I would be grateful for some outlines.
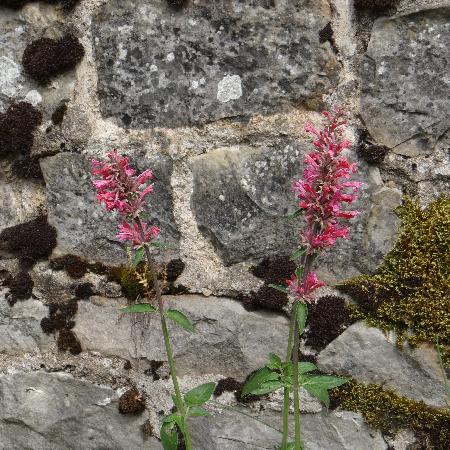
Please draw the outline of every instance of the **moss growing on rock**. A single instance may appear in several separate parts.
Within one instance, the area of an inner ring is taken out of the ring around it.
[[[32,147],[34,138],[34,132],[37,126],[41,124],[43,115],[28,102],[12,103],[4,113],[0,113],[0,157],[19,154],[24,155],[28,155]]]
[[[17,255],[23,265],[32,265],[39,259],[48,257],[56,245],[56,232],[55,228],[49,225],[47,221],[47,216],[42,215],[35,219],[3,230],[0,234],[0,245],[7,251]]]
[[[54,270],[65,270],[68,275],[72,278],[76,279],[81,278],[85,275],[88,270],[88,264],[82,259],[75,255],[68,254],[57,258],[52,259],[50,262],[50,267]]]
[[[37,179],[43,179],[43,175],[41,169],[38,158],[31,157],[27,155],[14,161],[11,167],[12,172],[16,177],[24,179],[30,179],[28,178]]]
[[[394,247],[385,257],[380,266],[374,275],[362,275],[340,284],[338,288],[352,296],[359,308],[359,314],[371,324],[385,330],[396,330],[400,345],[405,339],[412,345],[427,341],[433,342],[438,338],[441,344],[448,347],[450,343],[450,197],[443,196],[422,209],[418,203],[406,197],[403,205],[396,211],[401,220],[399,234]]]
[[[70,351],[71,354],[78,355],[82,350],[81,345],[73,331],[69,329],[64,329],[59,332],[57,342],[57,346],[60,351]]]
[[[37,39],[27,46],[23,54],[22,63],[27,74],[40,83],[45,83],[51,78],[74,68],[84,55],[84,48],[75,36],[69,34],[58,40],[43,38]]]
[[[381,164],[384,160],[390,149],[386,146],[374,143],[371,139],[367,130],[363,129],[359,131],[359,140],[357,148],[357,155],[368,163],[371,164]]]
[[[394,11],[399,4],[400,0],[354,0],[354,6],[356,10],[368,10],[383,13]]]
[[[341,406],[343,409],[360,412],[369,425],[386,433],[393,433],[405,428],[413,431],[422,442],[422,448],[440,450],[447,450],[450,446],[450,409],[438,409],[428,406],[423,402],[419,402],[399,396],[394,392],[375,384],[365,385],[352,381],[331,391],[332,406]]]
[[[47,3],[60,3],[64,11],[71,11],[75,7],[79,0],[46,0]],[[2,0],[2,5],[13,9],[19,9],[23,7],[27,3],[35,0]]]
[[[142,413],[145,409],[145,400],[136,388],[131,388],[122,395],[119,400],[119,412],[123,414],[135,414]]]
[[[10,297],[8,303],[12,306],[19,300],[23,300],[27,299],[31,296],[34,284],[34,283],[30,275],[26,272],[20,272],[9,280],[8,284],[10,291]]]

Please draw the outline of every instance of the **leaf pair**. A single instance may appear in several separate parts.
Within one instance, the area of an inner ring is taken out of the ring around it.
[[[170,319],[176,323],[181,327],[187,331],[191,332],[195,332],[194,326],[186,316],[181,312],[175,309],[169,309],[164,312],[165,316]],[[124,313],[153,313],[158,310],[152,305],[148,303],[137,303],[121,309],[120,311]]]
[[[160,432],[161,440],[164,450],[177,450],[178,446],[178,429],[185,435],[187,417],[194,417],[207,416],[210,414],[200,406],[206,403],[211,397],[215,388],[215,383],[211,382],[198,386],[187,393],[185,395],[183,400],[185,408],[185,414],[181,415],[177,412],[164,417]]]

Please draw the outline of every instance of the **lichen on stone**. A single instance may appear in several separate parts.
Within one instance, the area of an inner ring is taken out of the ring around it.
[[[357,314],[367,320],[370,325],[386,330],[396,330],[399,346],[406,340],[411,346],[422,342],[439,340],[442,346],[447,347],[446,354],[450,342],[450,197],[442,196],[422,209],[418,202],[406,197],[403,204],[396,211],[401,221],[398,237],[393,249],[387,254],[376,272],[372,275],[362,275],[341,283],[337,287],[342,291],[351,295],[357,304]]]
[[[84,48],[76,37],[70,34],[68,34],[58,40],[43,37],[34,41],[27,46],[23,54],[22,62],[25,72],[32,78],[41,83],[46,83],[51,78],[74,68],[84,55]]]
[[[360,412],[369,425],[386,433],[392,433],[405,428],[413,431],[420,440],[423,448],[439,450],[445,450],[450,448],[450,410],[433,408],[424,403],[402,397],[392,391],[375,384],[362,384],[352,380],[352,381],[331,391],[332,407],[340,406],[342,409]]]

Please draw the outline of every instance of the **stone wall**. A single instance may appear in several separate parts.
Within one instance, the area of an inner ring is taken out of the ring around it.
[[[170,386],[158,321],[151,318],[122,318],[117,309],[128,302],[110,268],[128,264],[126,251],[115,238],[118,219],[98,206],[90,182],[89,161],[115,147],[127,154],[138,169],[153,168],[156,194],[151,197],[146,212],[162,230],[163,239],[172,243],[174,249],[157,257],[172,270],[167,301],[188,313],[199,330],[193,337],[177,329],[171,330],[183,391],[201,382],[228,378],[242,382],[249,373],[262,365],[269,350],[283,355],[288,323],[277,300],[264,290],[269,280],[257,272],[287,276],[286,259],[296,245],[298,224],[285,219],[296,205],[289,186],[301,174],[303,157],[312,145],[303,128],[307,120],[320,126],[322,110],[338,104],[350,113],[348,136],[354,143],[348,158],[358,162],[358,178],[364,182],[349,241],[342,242],[318,261],[318,273],[329,285],[359,274],[373,272],[395,241],[398,220],[393,211],[405,193],[418,197],[424,206],[443,192],[450,192],[449,125],[450,4],[445,0],[360,1],[346,0],[190,0],[178,9],[165,0],[82,0],[78,2],[25,2],[16,9],[0,5],[0,127],[0,179],[0,232],[16,229],[15,245],[0,242],[0,449],[90,449],[161,448],[158,438],[159,417],[171,409]],[[435,407],[445,406],[445,392],[432,348],[399,351],[380,331],[357,322],[317,355],[321,370],[350,374],[360,381],[377,383]],[[192,422],[195,449],[273,449],[280,440],[278,425],[282,400],[276,394],[243,406],[229,392],[217,397],[213,416]],[[416,438],[406,432],[394,440],[367,426],[359,413],[339,410],[328,412],[305,393],[302,397],[305,449],[402,449]],[[120,394],[134,385],[145,395],[147,408],[141,415],[121,415],[116,407]],[[43,115],[34,127],[28,118],[12,119],[11,105],[26,101]],[[45,215],[50,227],[11,228]],[[22,285],[27,272],[30,295],[14,294],[12,286]],[[54,227],[57,245],[45,245]],[[151,437],[142,432],[143,423],[155,430]],[[16,149],[10,139],[22,139]],[[322,294],[336,293],[330,286]],[[78,53],[76,39],[84,49]]]

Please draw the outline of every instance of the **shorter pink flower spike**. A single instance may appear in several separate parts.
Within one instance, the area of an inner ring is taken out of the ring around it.
[[[303,282],[294,275],[292,275],[290,280],[287,280],[287,285],[290,295],[297,301],[311,303],[315,302],[314,291],[317,289],[325,285],[325,283],[319,280],[316,274],[312,271],[307,274],[306,278]]]

